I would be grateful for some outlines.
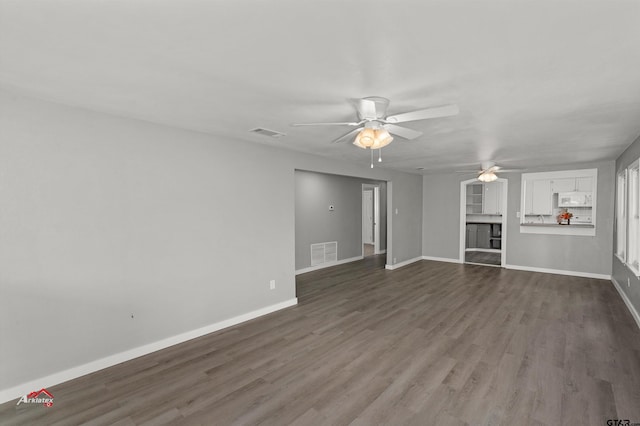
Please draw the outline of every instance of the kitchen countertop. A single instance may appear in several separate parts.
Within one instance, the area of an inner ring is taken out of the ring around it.
[[[520,226],[546,227],[566,227],[587,228],[592,228],[596,227],[592,224],[589,224],[579,223],[567,225],[562,225],[555,223],[521,223]]]

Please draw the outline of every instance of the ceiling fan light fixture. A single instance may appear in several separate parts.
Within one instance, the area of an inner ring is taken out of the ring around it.
[[[378,129],[366,128],[359,132],[354,141],[353,144],[361,148],[366,149],[380,149],[386,146],[393,141],[393,138],[386,129],[382,128]]]
[[[365,128],[360,134],[360,143],[367,148],[370,148],[375,142],[375,134],[374,130],[369,128]]]
[[[492,171],[487,171],[480,174],[477,179],[482,182],[492,182],[498,179],[497,175]]]
[[[375,137],[376,137],[374,129],[370,128],[365,128],[358,134],[353,144],[364,149],[370,148],[374,145],[375,141]]]
[[[375,131],[375,140],[372,149],[380,149],[386,146],[393,141],[393,138],[386,129],[382,128]]]

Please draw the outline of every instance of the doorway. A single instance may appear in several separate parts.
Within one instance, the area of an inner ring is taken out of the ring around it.
[[[380,245],[380,186],[371,184],[362,184],[362,248],[363,257],[366,257],[381,254]]]
[[[468,180],[461,182],[460,247],[460,262],[465,263],[504,267],[506,263],[506,254],[507,186],[509,182],[505,179],[500,178],[493,182],[481,182],[476,179]]]

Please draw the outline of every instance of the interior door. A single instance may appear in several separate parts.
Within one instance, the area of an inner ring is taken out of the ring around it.
[[[362,205],[363,207],[362,233],[363,237],[363,243],[368,244],[373,244],[374,242],[373,234],[374,230],[373,191],[372,189],[368,189],[363,191]]]

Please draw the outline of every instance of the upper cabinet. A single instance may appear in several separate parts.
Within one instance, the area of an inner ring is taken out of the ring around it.
[[[498,215],[502,214],[502,182],[491,182],[489,183],[483,183],[484,190],[483,211],[484,214]]]
[[[577,177],[575,178],[563,178],[555,179],[551,180],[551,193],[574,192],[591,192],[593,187],[593,177]]]
[[[526,191],[525,208],[525,215],[552,215],[552,202],[551,179],[533,179],[528,182],[528,187]]]
[[[576,178],[576,191],[579,192],[590,192],[594,191],[594,186],[593,184],[594,178],[590,177],[584,177],[580,178]]]
[[[576,170],[534,173],[522,173],[522,192],[520,222],[522,233],[543,233],[573,235],[595,235],[596,210],[597,169]]]
[[[489,183],[472,183],[467,185],[466,200],[466,214],[502,215],[502,182],[491,182]]]
[[[483,214],[483,183],[475,183],[473,184],[468,184],[466,191],[466,214]]]

